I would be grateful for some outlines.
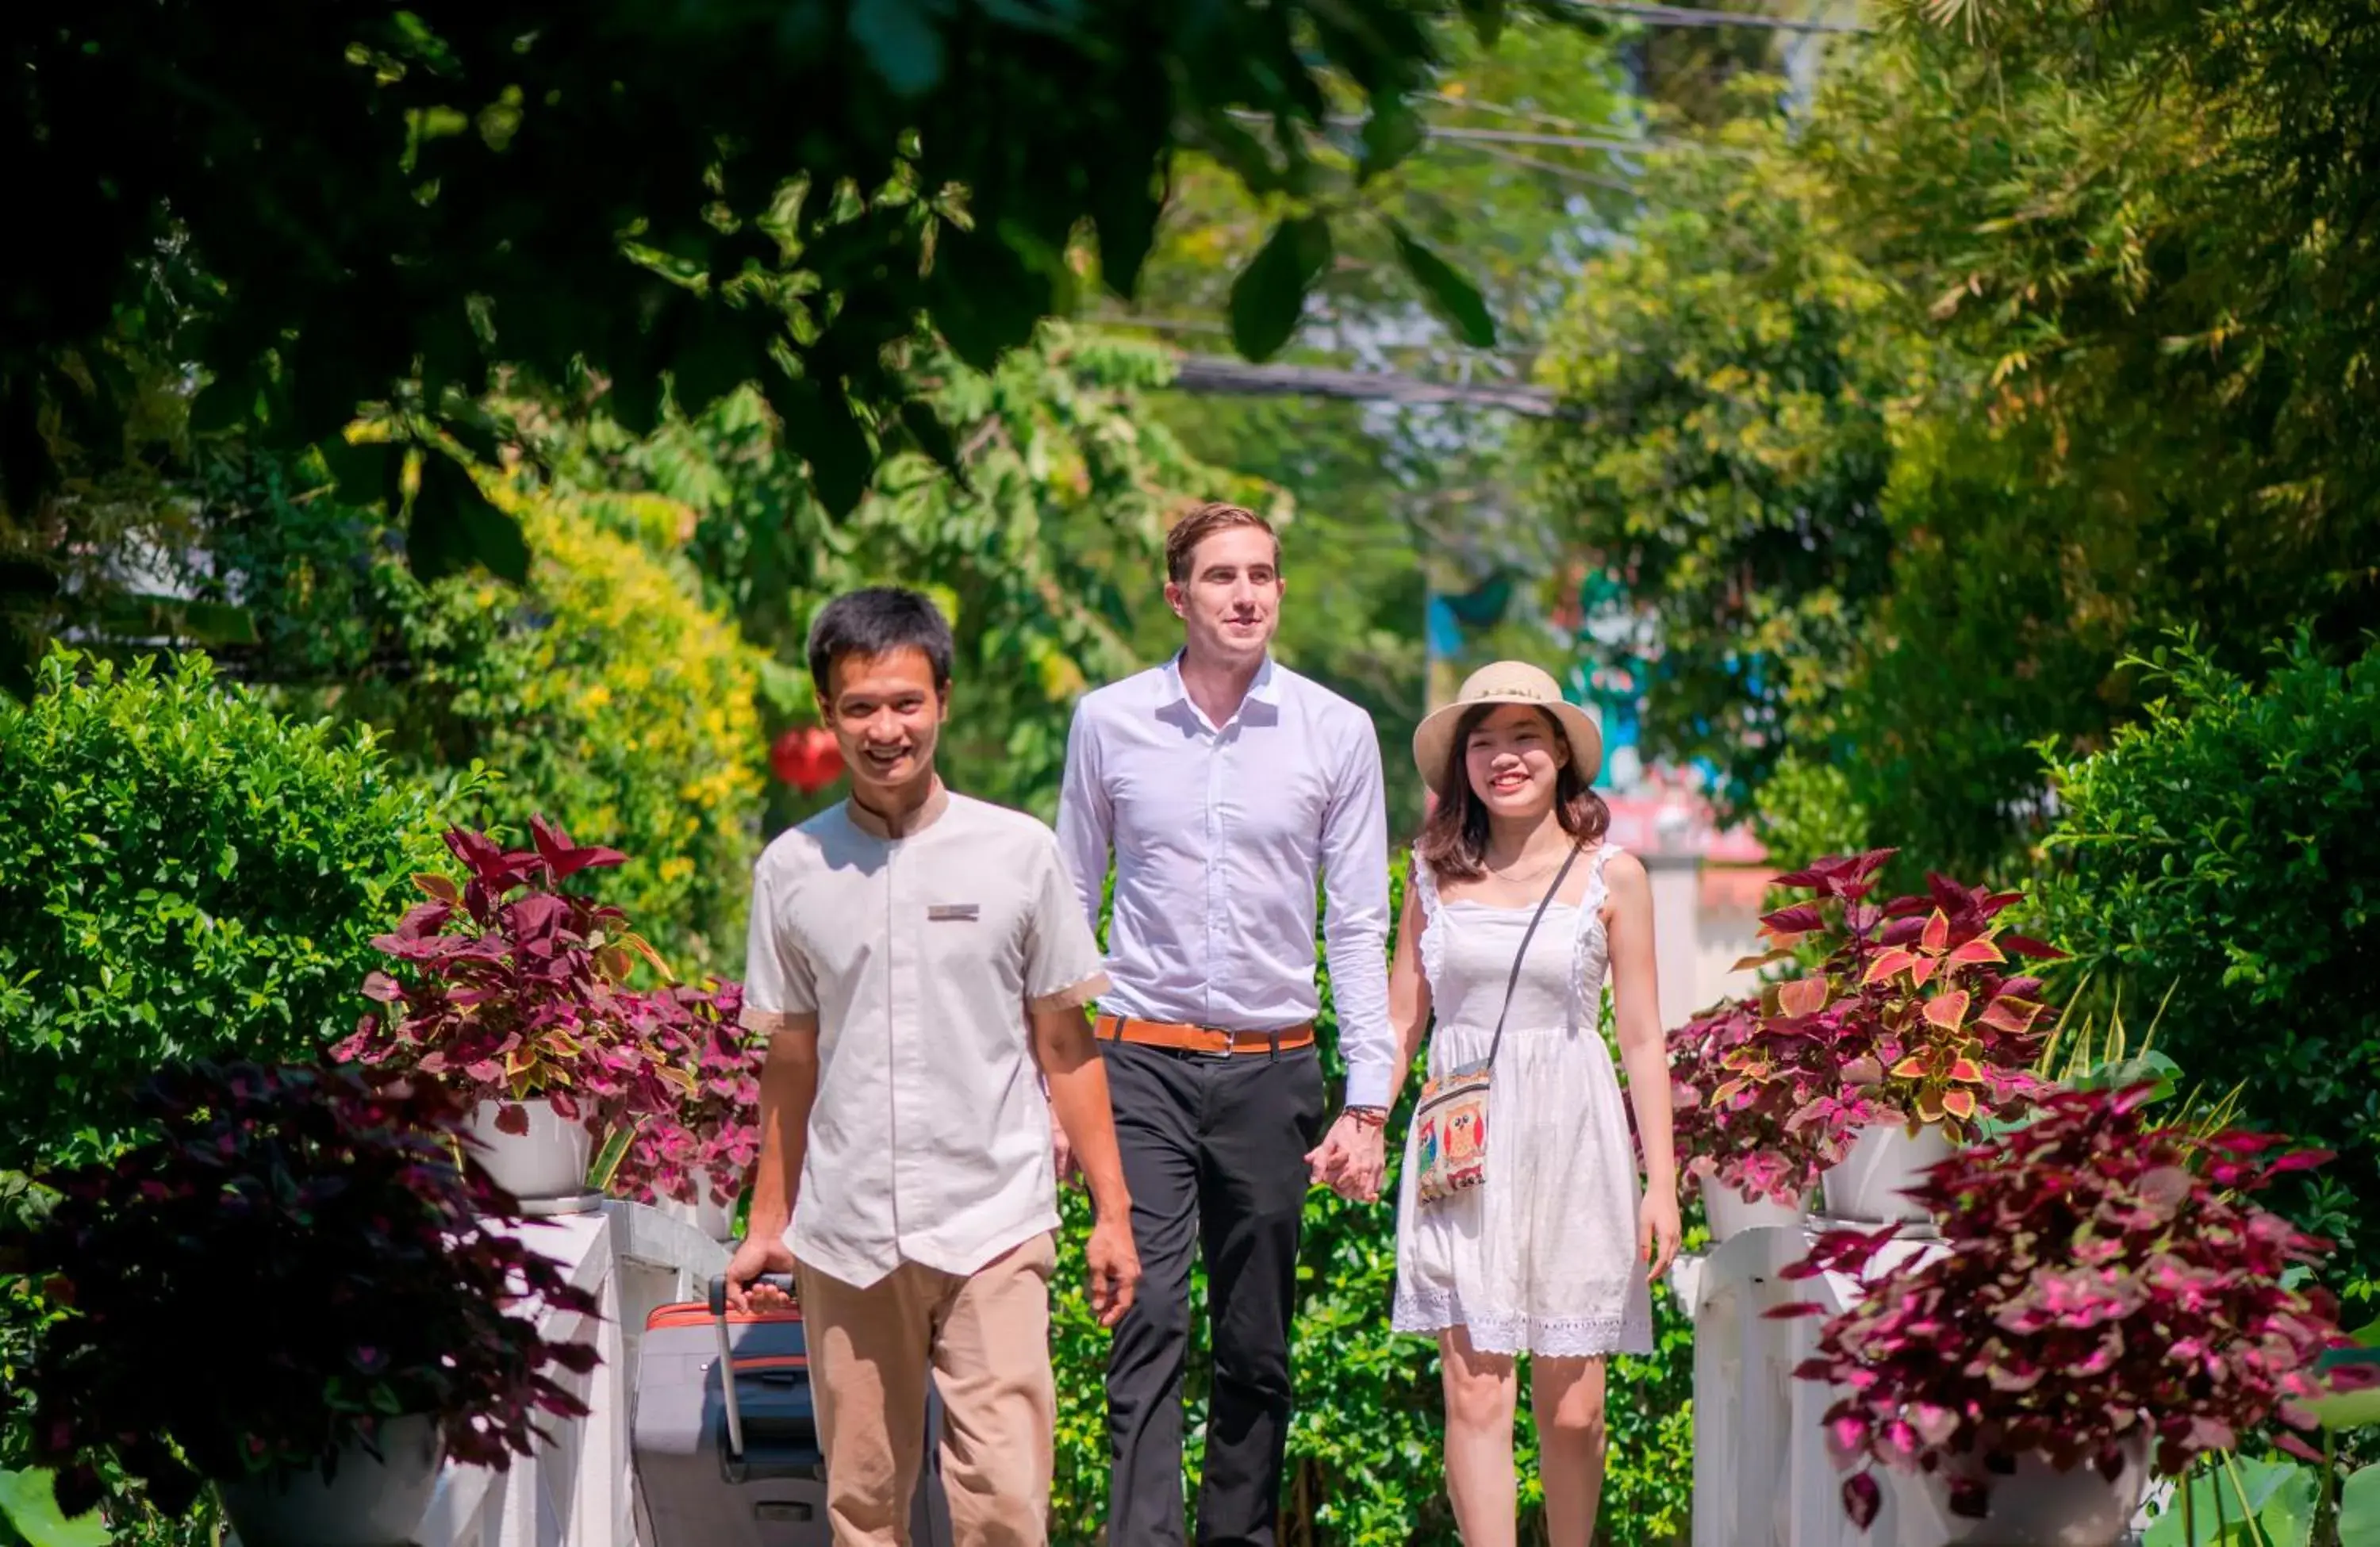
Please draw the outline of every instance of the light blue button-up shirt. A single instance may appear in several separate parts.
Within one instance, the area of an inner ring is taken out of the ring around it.
[[[1354,704],[1268,659],[1234,717],[1218,727],[1190,700],[1173,661],[1085,696],[1075,714],[1056,830],[1086,915],[1096,926],[1111,853],[1116,877],[1106,965],[1111,986],[1099,1005],[1111,1014],[1235,1031],[1276,1030],[1314,1019],[1318,1010],[1314,956],[1318,888],[1350,1104],[1384,1105],[1395,1080],[1396,1043],[1387,1013],[1388,854],[1382,771],[1372,721]]]

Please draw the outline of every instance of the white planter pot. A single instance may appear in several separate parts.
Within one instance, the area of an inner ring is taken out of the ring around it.
[[[402,1547],[414,1541],[434,1492],[443,1458],[443,1446],[434,1419],[420,1415],[387,1419],[378,1440],[382,1457],[375,1459],[359,1442],[349,1442],[328,1471],[274,1472],[216,1486],[240,1547]]]
[[[711,1240],[724,1242],[733,1238],[732,1213],[728,1208],[711,1200],[706,1185],[696,1203],[686,1203],[666,1199],[658,1200],[653,1206],[660,1212],[686,1223]]]
[[[575,1198],[585,1194],[591,1155],[591,1137],[581,1123],[563,1120],[545,1099],[531,1099],[525,1103],[529,1127],[526,1135],[506,1134],[496,1127],[499,1102],[481,1102],[464,1130],[485,1144],[474,1153],[498,1185],[523,1201]]]
[[[1707,1175],[1700,1178],[1701,1191],[1715,1247],[1749,1229],[1772,1226],[1797,1227],[1807,1214],[1807,1199],[1788,1205],[1764,1198],[1752,1198]]]
[[[1944,1475],[1903,1474],[1885,1468],[1878,1470],[1894,1498],[1901,1540],[1937,1541],[1967,1547],[2115,1547],[2124,1541],[2141,1506],[2148,1480],[2148,1440],[2144,1425],[2122,1447],[2126,1465],[2112,1483],[2088,1462],[2062,1473],[2039,1455],[2020,1457],[2014,1474],[1991,1476],[1987,1513],[1980,1521],[1949,1512],[1949,1478]]]
[[[1864,1130],[1844,1160],[1825,1173],[1822,1183],[1827,1215],[1837,1219],[1865,1222],[1927,1221],[1930,1216],[1924,1207],[1902,1195],[1905,1189],[1920,1183],[1925,1167],[1949,1157],[1954,1149],[1939,1126],[1925,1126],[1913,1137],[1897,1122],[1873,1126]]]

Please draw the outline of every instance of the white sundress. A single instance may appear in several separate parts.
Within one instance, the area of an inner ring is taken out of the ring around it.
[[[1600,912],[1607,896],[1605,864],[1619,849],[1605,844],[1595,854],[1580,904],[1548,906],[1518,978],[1490,1082],[1486,1178],[1481,1185],[1425,1206],[1416,1200],[1414,1136],[1409,1132],[1400,1195],[1393,1328],[1429,1336],[1461,1324],[1480,1352],[1565,1358],[1652,1351],[1650,1293],[1636,1251],[1640,1191],[1633,1146],[1614,1064],[1598,1028],[1600,994],[1609,956]],[[1433,874],[1417,853],[1410,872],[1426,913],[1419,950],[1435,1012],[1427,1064],[1433,1076],[1488,1056],[1516,953],[1536,907],[1439,900]]]

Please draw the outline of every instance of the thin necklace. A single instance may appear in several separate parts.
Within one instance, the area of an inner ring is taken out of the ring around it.
[[[1538,878],[1549,872],[1558,860],[1549,859],[1525,876],[1517,875],[1486,865],[1483,859],[1482,867],[1490,874],[1515,884]]]

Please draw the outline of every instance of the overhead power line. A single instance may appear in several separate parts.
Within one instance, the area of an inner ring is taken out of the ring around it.
[[[1635,139],[1621,137],[1526,130],[1510,130],[1426,123],[1423,131],[1428,139],[1483,144],[1512,144],[1593,151],[1621,155],[1678,151],[1697,153],[1737,153],[1730,150],[1691,140],[1671,137]],[[1368,120],[1359,115],[1330,115],[1322,123],[1331,128],[1361,128]],[[1269,125],[1274,121],[1269,115],[1245,110],[1233,110],[1229,116],[1249,125]]]
[[[1530,386],[1430,382],[1394,372],[1361,372],[1293,365],[1259,365],[1224,357],[1184,355],[1178,358],[1175,387],[1189,392],[1224,395],[1318,396],[1342,400],[1385,402],[1405,406],[1460,405],[1500,409],[1536,418],[1574,418],[1548,389]]]
[[[1875,30],[1855,22],[1807,19],[1622,0],[1560,0],[1561,4],[1577,10],[1626,17],[1652,25],[1682,28],[1742,28],[1803,33],[1866,34]]]

